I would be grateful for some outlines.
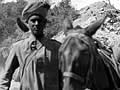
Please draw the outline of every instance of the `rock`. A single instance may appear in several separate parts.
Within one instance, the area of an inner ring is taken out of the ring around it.
[[[81,9],[81,10],[78,11],[80,15],[77,19],[73,21],[73,27],[80,26],[83,28],[84,28],[95,22],[97,20],[98,20],[106,15],[109,17],[105,20],[105,21],[103,25],[98,29],[96,33],[93,37],[94,38],[98,40],[106,46],[109,47],[113,47],[117,42],[118,44],[118,39],[120,39],[120,12],[118,11],[112,6],[103,1],[104,2],[98,2],[91,4],[91,5]]]

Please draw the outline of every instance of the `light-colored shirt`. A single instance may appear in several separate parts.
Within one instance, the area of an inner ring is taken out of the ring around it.
[[[34,38],[31,34],[30,37],[26,39],[19,41],[13,44],[10,52],[5,64],[4,72],[0,75],[0,90],[9,90],[10,84],[12,77],[13,74],[16,68],[20,67],[20,90],[59,90],[59,83],[58,60],[58,50],[60,46],[60,43],[54,40],[45,38],[42,38],[41,41],[39,41]],[[32,42],[36,40],[36,41],[37,41],[36,49],[32,51],[30,47]]]

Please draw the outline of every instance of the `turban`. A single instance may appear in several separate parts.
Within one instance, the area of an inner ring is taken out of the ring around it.
[[[46,18],[47,13],[50,7],[50,5],[45,2],[31,2],[33,3],[28,3],[28,4],[24,9],[22,13],[22,18],[26,23],[30,16],[31,16],[35,14],[35,15],[39,15],[43,17],[44,18]]]
[[[22,16],[22,21],[18,16],[17,20],[17,24],[20,28],[21,30],[25,32],[29,31],[29,30],[25,23],[23,22],[27,22],[30,17],[30,16],[34,15],[38,15],[46,19],[47,13],[50,8],[50,5],[48,3],[44,2],[31,2],[33,3],[28,3],[28,5],[23,9]]]

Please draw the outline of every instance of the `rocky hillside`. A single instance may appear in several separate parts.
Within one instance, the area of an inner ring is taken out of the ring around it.
[[[78,11],[77,11],[79,15],[73,22],[73,26],[75,27],[78,26],[82,26],[80,27],[84,28],[98,20],[102,18],[106,15],[107,15],[107,18],[104,23],[101,27],[96,33],[93,37],[99,40],[100,41],[106,46],[110,47],[117,43],[118,43],[118,42],[120,35],[120,11],[115,9],[114,7],[110,5],[103,1],[104,2],[98,2],[94,3],[89,6],[87,6]],[[54,37],[55,38],[59,41],[62,41],[62,39],[64,36],[64,34],[62,30],[59,34]]]
[[[92,23],[97,20],[104,16],[106,12],[110,10],[114,10],[114,7],[110,6],[110,5],[103,1],[104,2],[97,2],[93,4],[92,4],[89,6],[87,6],[78,11],[78,12],[80,15],[77,20],[75,20],[73,24],[75,25],[76,23],[83,27],[85,27],[89,25],[91,23]]]
[[[109,47],[111,47],[115,45],[117,43],[119,43],[120,39],[120,11],[115,9],[114,7],[110,5],[103,1],[104,2],[97,2],[91,5],[84,8],[83,8],[79,11],[77,12],[81,15],[78,17],[79,18],[73,21],[73,25],[74,27],[78,25],[79,25],[84,28],[93,23],[97,20],[100,20],[98,19],[105,17],[103,16],[107,15],[107,18],[104,23],[101,27],[96,33],[93,37],[97,39],[103,43],[105,45]]]

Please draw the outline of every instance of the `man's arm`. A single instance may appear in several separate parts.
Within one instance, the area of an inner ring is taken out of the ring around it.
[[[0,77],[0,90],[9,90],[10,85],[12,77],[13,74],[15,70],[19,65],[18,60],[16,54],[16,48],[14,47],[12,47],[8,57],[5,63],[5,66],[3,71],[1,72]]]

